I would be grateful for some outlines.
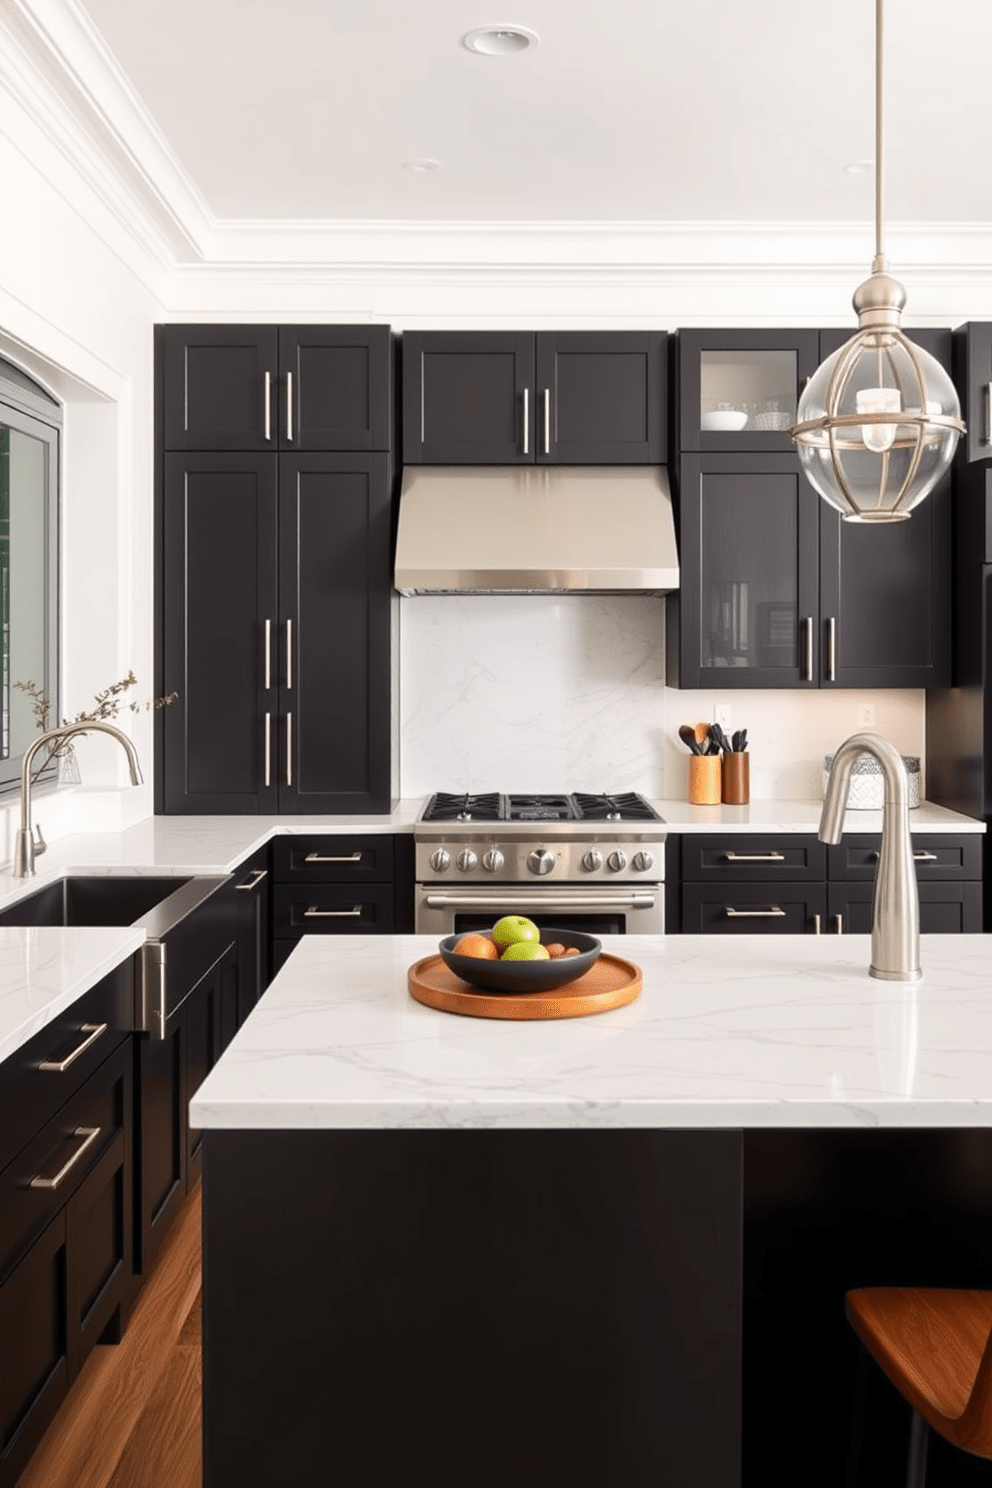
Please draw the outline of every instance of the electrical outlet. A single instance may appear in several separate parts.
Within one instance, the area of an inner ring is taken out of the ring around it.
[[[876,722],[876,715],[874,705],[868,704],[859,704],[857,710],[857,725],[859,729],[874,730]]]
[[[725,732],[732,727],[732,706],[728,702],[723,704],[715,704],[713,712],[713,721]]]

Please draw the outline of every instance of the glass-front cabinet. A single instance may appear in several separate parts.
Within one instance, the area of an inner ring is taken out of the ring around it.
[[[786,452],[793,449],[787,433],[794,423],[799,394],[819,361],[819,337],[817,329],[744,331],[704,329],[678,332],[679,380],[679,430],[681,451],[753,450]]]

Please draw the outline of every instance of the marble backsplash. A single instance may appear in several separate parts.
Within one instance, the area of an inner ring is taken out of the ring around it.
[[[868,702],[875,710],[875,728],[907,755],[924,756],[925,698],[923,691],[680,691],[665,684],[665,600],[650,596],[472,596],[415,596],[400,602],[400,792],[404,796],[426,795],[437,789],[522,791],[637,790],[649,796],[685,799],[689,754],[676,735],[680,722],[712,721],[716,703],[730,703],[733,728],[748,727],[753,799],[818,799],[822,793],[822,758],[858,728],[858,707]]]

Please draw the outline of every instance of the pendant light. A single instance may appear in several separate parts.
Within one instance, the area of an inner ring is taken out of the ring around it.
[[[789,431],[806,475],[818,494],[848,520],[875,522],[903,521],[935,486],[950,465],[960,435],[964,431],[957,394],[948,374],[935,359],[909,340],[899,327],[906,296],[902,286],[889,275],[882,239],[883,158],[882,100],[883,0],[876,0],[875,115],[875,253],[871,274],[852,296],[860,327],[856,334],[822,363],[809,380],[799,400],[796,425]]]

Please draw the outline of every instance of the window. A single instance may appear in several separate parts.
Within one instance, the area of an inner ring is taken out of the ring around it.
[[[62,420],[61,406],[41,387],[15,366],[0,359],[0,791],[19,782],[22,756],[39,729],[32,698],[13,684],[33,682],[50,701],[49,724],[60,722],[58,680],[59,445]]]

